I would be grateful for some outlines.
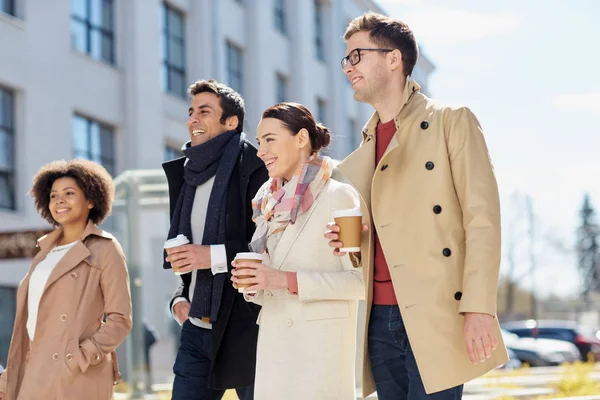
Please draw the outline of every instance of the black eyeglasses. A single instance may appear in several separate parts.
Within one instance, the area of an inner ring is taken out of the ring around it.
[[[342,68],[345,68],[348,62],[353,66],[357,65],[361,60],[361,51],[374,51],[387,53],[393,51],[393,49],[371,48],[356,48],[349,53],[346,57],[342,58],[341,63]]]

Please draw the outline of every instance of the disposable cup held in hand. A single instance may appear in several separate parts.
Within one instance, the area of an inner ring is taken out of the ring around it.
[[[362,214],[359,208],[353,209],[336,210],[333,213],[335,224],[339,226],[340,230],[338,234],[339,236],[339,241],[343,244],[339,249],[340,252],[348,253],[355,252],[360,252],[362,224]]]
[[[262,263],[262,256],[260,253],[248,252],[238,253],[237,254],[234,260],[238,263],[243,262],[247,262]],[[242,284],[238,283],[238,292],[244,293],[256,293],[252,292],[245,291],[245,287],[246,288],[252,285],[248,284]],[[240,279],[244,279],[253,278],[255,275],[238,275],[237,277]],[[237,267],[236,270],[251,270],[250,268],[242,267]]]
[[[188,238],[184,235],[180,234],[176,237],[165,241],[164,248],[168,256],[170,253],[170,249],[184,245],[190,243]],[[179,272],[176,267],[172,266],[172,268],[175,274],[180,275],[190,272]]]

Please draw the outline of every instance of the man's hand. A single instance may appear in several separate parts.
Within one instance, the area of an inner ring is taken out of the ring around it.
[[[490,314],[466,312],[464,315],[464,335],[466,348],[470,359],[473,364],[482,363],[491,357],[492,350],[496,350],[498,343],[494,330],[494,317]]]
[[[184,273],[191,272],[192,270],[207,269],[211,269],[211,257],[210,246],[193,244],[186,244],[186,245],[175,247],[169,250],[169,254],[166,259],[171,265],[174,271]]]
[[[239,284],[246,285],[251,285],[243,289],[248,292],[254,292],[261,289],[266,290],[287,289],[287,272],[274,269],[261,263],[249,262],[244,262],[236,263],[235,261],[231,263],[234,267],[231,280],[236,288]],[[240,276],[251,276],[253,277],[241,279]]]
[[[181,324],[182,324],[188,319],[191,306],[189,302],[185,301],[182,301],[177,303],[173,306],[173,310],[175,314],[175,315]]]
[[[329,246],[334,248],[333,254],[340,257],[345,255],[345,252],[340,252],[339,250],[342,246],[342,242],[339,241],[339,234],[340,230],[339,226],[334,223],[335,222],[331,222],[327,224],[326,229],[327,229],[324,235],[325,238],[329,240]],[[368,231],[369,227],[365,223],[362,226],[362,232]]]
[[[5,400],[5,396],[3,392],[0,392],[0,400]]]

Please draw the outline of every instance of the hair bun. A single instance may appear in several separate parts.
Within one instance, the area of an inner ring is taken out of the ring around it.
[[[314,150],[318,151],[326,147],[330,144],[331,140],[331,136],[329,128],[320,123],[316,123],[316,134],[314,146]]]

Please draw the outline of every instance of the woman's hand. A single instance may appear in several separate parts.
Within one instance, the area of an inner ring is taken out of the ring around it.
[[[248,292],[255,292],[259,290],[268,290],[287,289],[288,285],[287,280],[287,275],[285,271],[280,271],[267,266],[261,263],[251,262],[242,262],[236,263],[234,260],[231,265],[235,268],[232,271],[232,279],[233,285],[236,289],[240,285],[251,285],[243,289]]]

